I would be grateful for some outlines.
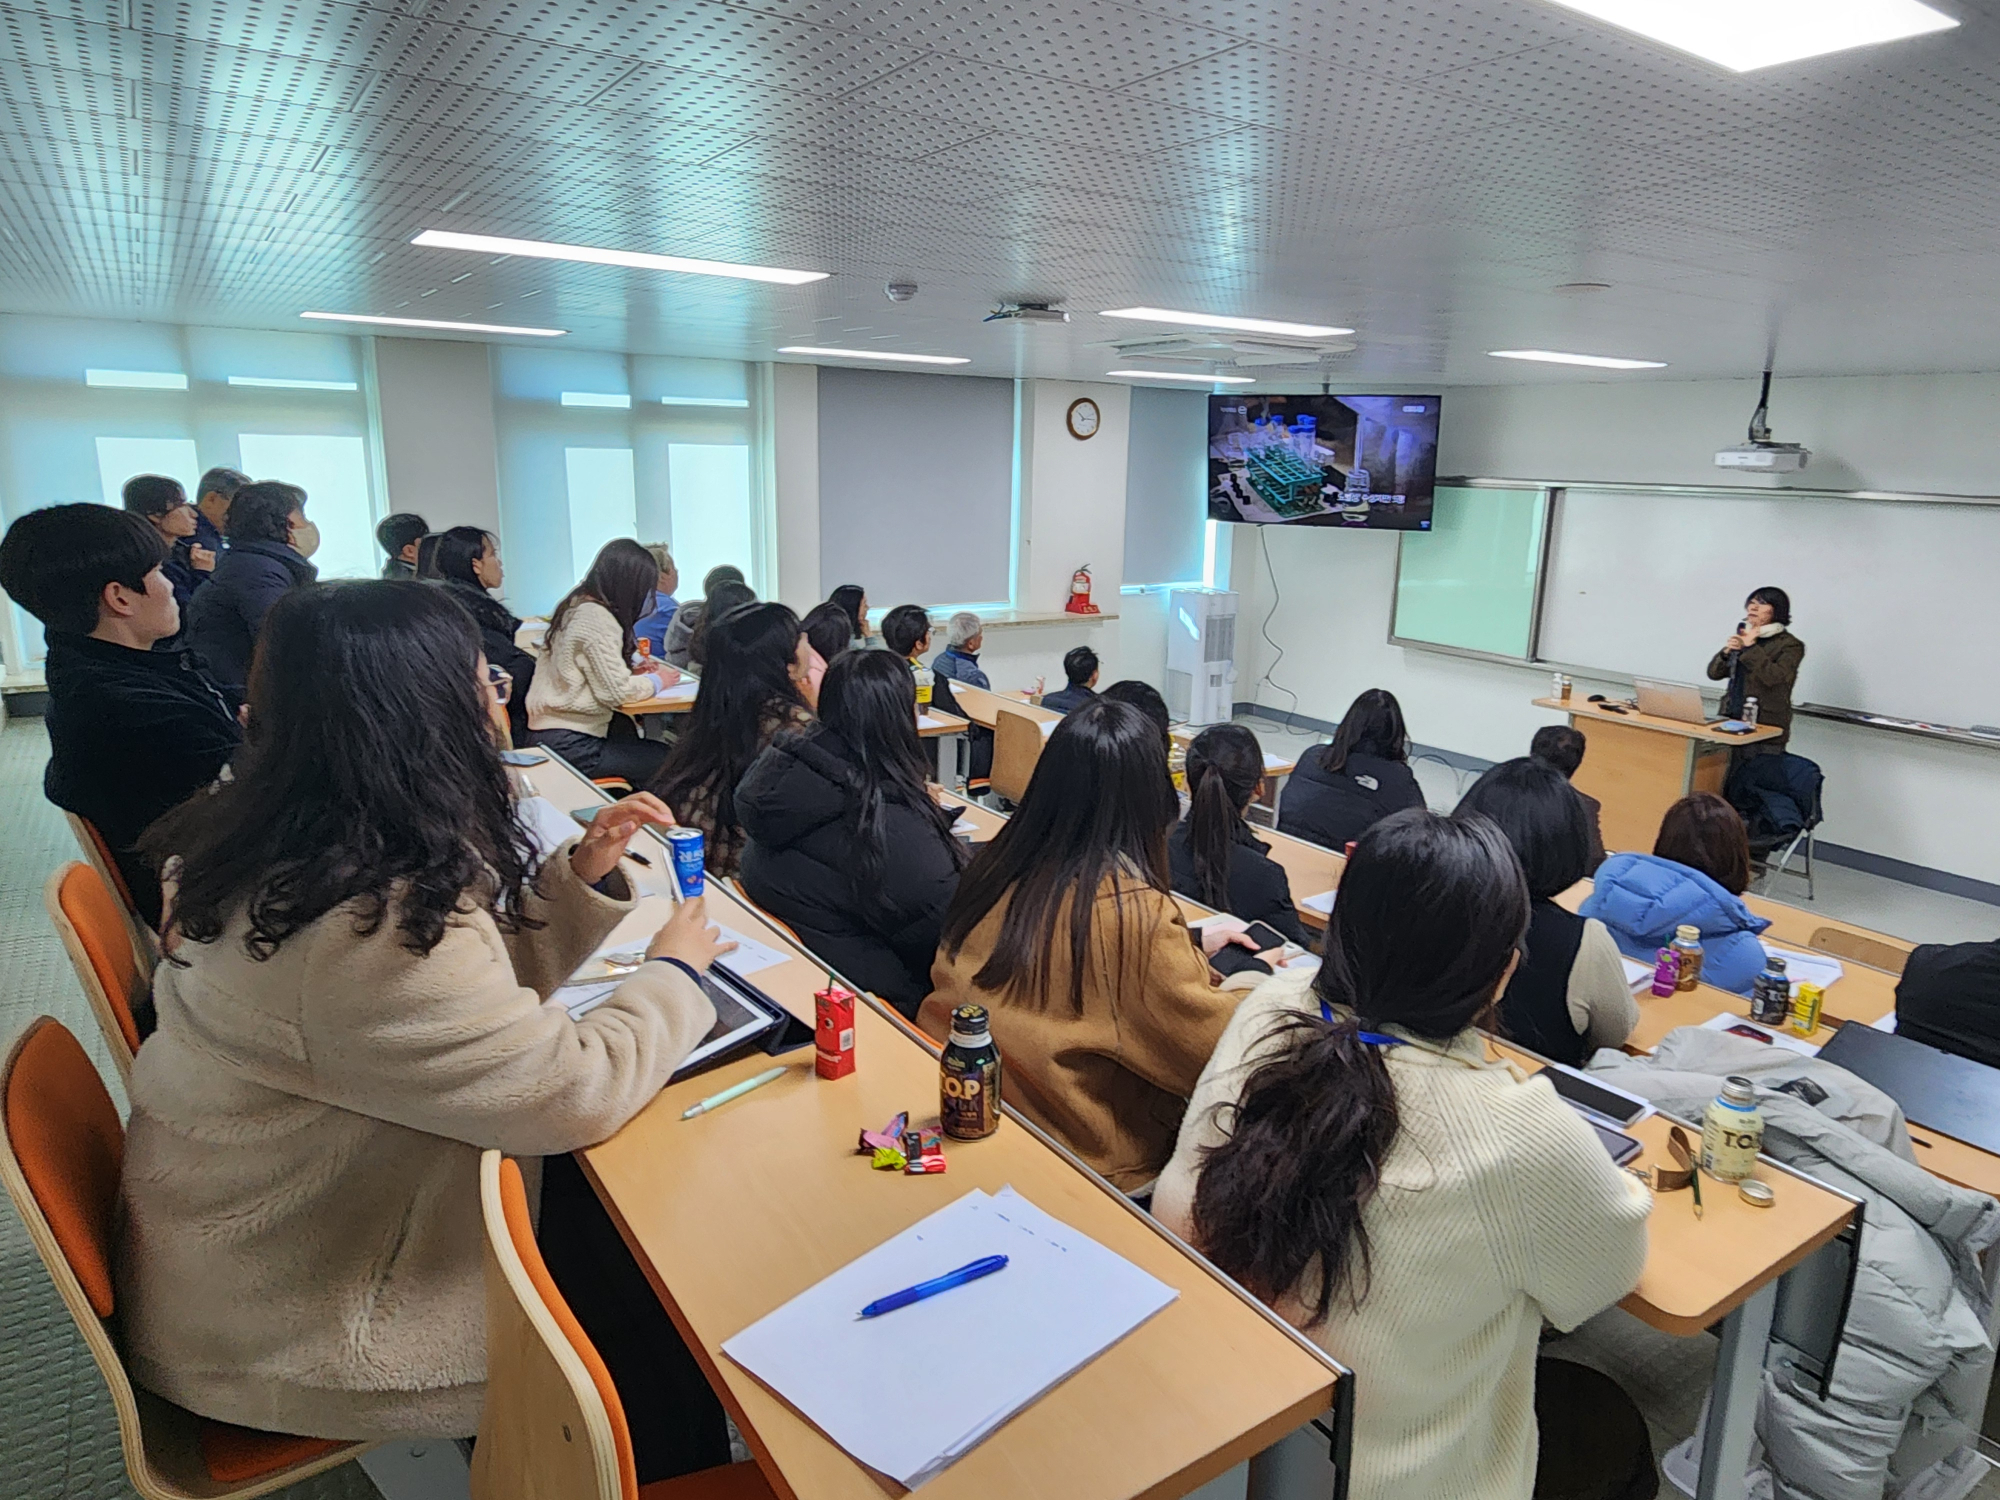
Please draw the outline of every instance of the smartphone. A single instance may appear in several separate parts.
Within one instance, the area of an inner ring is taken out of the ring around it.
[[[1540,1073],[1568,1103],[1587,1113],[1621,1125],[1629,1125],[1651,1113],[1651,1105],[1646,1101],[1603,1084],[1580,1073],[1557,1064],[1551,1064]]]
[[[1768,1044],[1774,1044],[1774,1038],[1771,1034],[1752,1026],[1740,1023],[1724,1028],[1726,1034],[1732,1035]]]
[[[1256,951],[1262,952],[1283,946],[1287,940],[1278,932],[1267,924],[1259,922],[1250,924],[1246,930],[1246,934],[1254,944]]]
[[[599,804],[593,806],[570,810],[569,815],[577,822],[587,828],[591,825],[595,817],[606,804]]]
[[[532,766],[545,763],[549,756],[538,750],[509,749],[500,752],[500,758],[503,764],[514,767]]]
[[[1615,1164],[1621,1166],[1639,1154],[1643,1148],[1642,1143],[1634,1137],[1608,1128],[1594,1121],[1587,1121]]]

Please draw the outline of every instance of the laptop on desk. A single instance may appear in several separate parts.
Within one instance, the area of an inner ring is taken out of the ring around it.
[[[1645,715],[1706,726],[1713,721],[1705,709],[1699,688],[1691,685],[1641,678],[1636,678],[1635,687],[1638,710]]]

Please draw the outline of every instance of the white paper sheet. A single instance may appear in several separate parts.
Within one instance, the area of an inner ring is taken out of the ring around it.
[[[517,814],[535,847],[539,863],[553,856],[563,843],[583,833],[582,826],[557,804],[542,795],[533,795],[517,802]]]
[[[678,704],[683,703],[692,704],[698,695],[699,685],[697,681],[685,679],[671,686],[657,689],[654,696],[655,701]]]
[[[1275,773],[1281,768],[1288,768],[1295,764],[1294,758],[1272,752],[1264,752],[1264,763],[1267,773]]]
[[[1891,1012],[1879,1018],[1871,1024],[1873,1029],[1893,1034],[1897,1031],[1897,1016],[1895,1012]]]
[[[1300,898],[1296,904],[1301,907],[1315,912],[1323,916],[1330,916],[1337,896],[1337,889]]]
[[[856,1459],[914,1489],[982,1441],[991,1432],[1178,1298],[1176,1290],[1040,1210],[1009,1188],[992,1197],[977,1188],[819,1282],[724,1343],[723,1352],[790,1403]],[[993,1275],[877,1318],[861,1320],[859,1308],[880,1297],[998,1252],[1010,1256],[1010,1265]]]
[[[1821,1046],[1785,1030],[1764,1026],[1732,1012],[1723,1012],[1702,1023],[1703,1029],[1725,1030],[1735,1026],[1741,1026],[1761,1033],[1775,1045],[1808,1057],[1817,1055]]]
[[[931,714],[920,712],[918,716],[918,729],[923,730],[938,730],[946,728],[949,722],[946,718]]]
[[[1038,721],[1039,732],[1045,740],[1051,736],[1059,723],[1060,719]]]
[[[960,817],[951,827],[949,831],[955,836],[967,836],[976,834],[979,830],[979,825],[971,820]]]
[[[1786,970],[1794,996],[1800,983],[1812,982],[1826,989],[1843,977],[1845,970],[1840,960],[1819,953],[1808,953],[1781,947],[1765,942],[1762,946],[1767,956],[1780,956],[1786,961]]]
[[[1655,971],[1653,967],[1620,954],[1621,962],[1629,987],[1635,988],[1644,982],[1649,981]]]

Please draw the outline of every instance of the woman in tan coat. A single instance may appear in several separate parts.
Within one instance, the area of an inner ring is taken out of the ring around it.
[[[635,894],[618,867],[627,840],[644,824],[672,821],[653,798],[627,798],[541,864],[515,813],[487,715],[484,662],[472,620],[438,589],[370,581],[294,591],[270,612],[250,680],[250,728],[232,780],[154,825],[145,847],[170,858],[169,957],[154,979],[160,1024],[134,1063],[116,1270],[128,1357],[140,1384],[206,1417],[262,1429],[341,1439],[472,1435],[485,1394],[484,1303],[477,1163],[487,1147],[575,1169],[563,1154],[605,1139],[653,1097],[715,1020],[696,976],[719,951],[697,903],[684,904],[654,938],[642,967],[579,1021],[545,999],[632,908]],[[651,1295],[605,1320],[665,1329],[666,1348],[636,1379],[685,1394],[678,1409],[643,1411],[628,1395],[643,1474],[727,1459],[726,1429],[704,1382],[677,1377],[671,1326]],[[543,1237],[591,1233],[573,1192],[555,1225],[544,1192]]]
[[[917,1022],[934,1039],[946,1040],[955,1006],[984,1004],[1003,1060],[1003,1096],[1121,1189],[1130,1193],[1150,1185],[1169,1158],[1188,1098],[1241,994],[1222,991],[1170,892],[1165,837],[1179,810],[1155,724],[1129,704],[1097,699],[1063,717],[1042,753],[1020,808],[966,870],[945,919],[929,995]],[[1204,942],[1249,941],[1240,934],[1204,934]]]

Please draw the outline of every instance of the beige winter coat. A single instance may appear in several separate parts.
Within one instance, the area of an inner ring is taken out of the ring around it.
[[[602,739],[607,735],[612,715],[622,703],[647,699],[655,695],[658,681],[650,674],[633,674],[623,657],[624,633],[609,610],[594,601],[581,600],[565,616],[559,629],[548,632],[526,701],[530,730],[569,730]]]
[[[336,1438],[473,1434],[485,1392],[484,1312],[477,1165],[483,1147],[535,1158],[600,1142],[648,1102],[715,1021],[709,999],[674,965],[648,962],[581,1021],[543,1000],[633,907],[622,874],[598,895],[570,872],[569,844],[547,863],[543,929],[505,937],[483,909],[458,918],[426,958],[408,952],[391,921],[359,937],[350,908],[335,909],[258,963],[244,952],[240,917],[216,943],[181,945],[185,969],[162,963],[155,982],[160,1024],[134,1063],[116,1271],[128,1359],[138,1383],[202,1415],[260,1429]]]

